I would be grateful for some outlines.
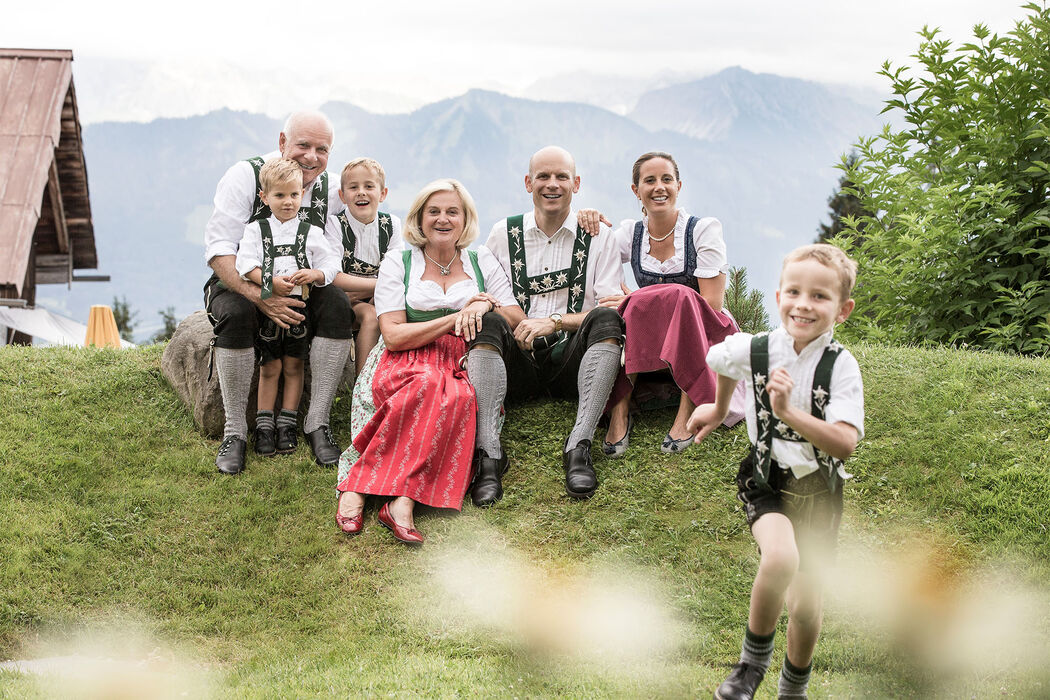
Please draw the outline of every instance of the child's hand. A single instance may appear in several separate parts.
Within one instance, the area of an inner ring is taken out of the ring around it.
[[[789,400],[794,383],[789,373],[783,368],[777,368],[771,372],[770,377],[766,385],[774,415],[782,419],[790,410]]]
[[[288,277],[289,281],[294,285],[315,284],[319,284],[324,282],[324,274],[320,270],[314,269],[300,269]]]
[[[272,283],[273,293],[278,296],[288,296],[296,285],[291,283],[288,277],[282,275],[278,275],[273,277]]]
[[[696,407],[687,422],[686,427],[690,432],[695,432],[694,442],[699,443],[718,427],[726,418],[726,414],[720,411],[715,403],[710,403],[701,405]]]

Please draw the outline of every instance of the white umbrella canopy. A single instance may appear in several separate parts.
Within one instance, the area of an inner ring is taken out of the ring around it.
[[[60,345],[83,346],[87,332],[87,326],[76,321],[59,315],[42,308],[0,307],[0,326],[5,326],[51,344]],[[135,345],[125,340],[121,340],[121,348],[135,347]]]

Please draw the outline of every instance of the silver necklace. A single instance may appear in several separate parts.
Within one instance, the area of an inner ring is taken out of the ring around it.
[[[452,258],[445,266],[427,254],[424,248],[422,251],[425,257],[439,267],[440,275],[445,276],[450,275],[451,268],[456,258],[455,253]]]

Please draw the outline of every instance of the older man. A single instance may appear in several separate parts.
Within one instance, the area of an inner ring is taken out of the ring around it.
[[[470,347],[466,367],[477,394],[478,426],[472,501],[479,506],[491,505],[502,496],[501,478],[509,463],[499,441],[499,412],[505,396],[513,400],[543,395],[578,398],[576,421],[564,445],[562,457],[567,495],[580,499],[592,496],[598,484],[591,457],[591,439],[620,367],[624,322],[613,309],[595,306],[600,298],[621,293],[622,271],[618,249],[610,229],[604,225],[593,238],[580,228],[570,202],[581,185],[572,156],[564,149],[550,145],[531,156],[524,188],[532,195],[534,211],[497,222],[486,244],[510,277],[519,306],[484,315],[482,329]]]
[[[308,315],[315,334],[310,350],[311,398],[303,428],[318,464],[335,465],[341,452],[329,428],[329,412],[351,347],[353,313],[345,294],[331,285],[312,289],[308,302],[278,295],[263,299],[258,286],[241,278],[235,270],[235,257],[246,223],[271,215],[259,197],[258,171],[266,160],[281,156],[292,159],[302,167],[304,190],[299,216],[324,229],[328,214],[341,210],[337,182],[330,185],[326,168],[333,139],[332,123],[320,112],[300,112],[291,114],[278,138],[278,151],[236,163],[223,176],[216,189],[213,213],[205,229],[205,259],[214,272],[204,288],[206,310],[214,327],[214,357],[226,418],[223,440],[215,463],[219,471],[235,475],[244,469],[247,444],[247,404],[255,366],[254,341],[259,328],[260,313],[272,318],[282,329],[300,323]]]

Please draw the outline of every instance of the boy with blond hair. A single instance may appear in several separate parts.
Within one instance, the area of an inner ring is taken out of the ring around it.
[[[362,157],[349,161],[342,171],[339,198],[345,205],[345,211],[329,218],[325,233],[331,245],[342,254],[342,269],[333,284],[348,293],[355,316],[355,369],[358,373],[368,354],[377,342],[380,334],[376,312],[372,301],[380,263],[388,250],[402,250],[401,221],[397,217],[377,210],[388,194],[385,182],[385,172],[380,163],[371,158]]]
[[[277,158],[266,162],[259,171],[260,199],[271,211],[271,216],[248,223],[236,254],[236,270],[245,280],[261,286],[261,299],[280,296],[306,300],[311,285],[322,286],[331,283],[337,272],[339,263],[325,238],[323,230],[298,217],[304,190],[302,169],[293,159]],[[297,446],[297,411],[303,388],[304,361],[310,354],[309,315],[306,321],[283,330],[268,316],[261,323],[255,346],[260,359],[260,369],[254,449],[260,455],[293,452]],[[284,385],[280,415],[275,419],[274,412],[279,380],[283,373]]]
[[[863,384],[855,357],[833,339],[833,326],[846,320],[855,306],[850,296],[856,279],[856,264],[839,249],[824,243],[797,248],[785,258],[776,297],[782,326],[766,335],[734,334],[708,352],[707,363],[719,376],[715,403],[698,406],[687,424],[699,443],[726,417],[735,383],[744,379],[749,387],[746,418],[752,449],[741,464],[737,478],[738,498],[744,503],[747,521],[760,551],[760,563],[751,592],[750,607],[740,661],[714,694],[717,700],[750,700],[771,663],[776,625],[786,600],[788,616],[786,653],[779,680],[779,698],[805,698],[822,620],[822,567],[833,558],[843,506],[842,485],[849,476],[842,466],[863,435]]]

